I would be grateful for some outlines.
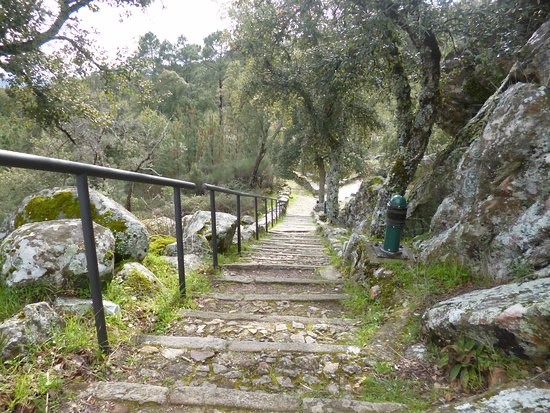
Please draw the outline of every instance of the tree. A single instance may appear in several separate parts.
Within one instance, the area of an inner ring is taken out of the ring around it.
[[[396,102],[395,115],[398,147],[392,167],[378,196],[378,200],[372,215],[370,233],[379,235],[383,229],[386,205],[392,194],[398,193],[403,195],[414,176],[428,144],[436,118],[439,99],[440,64],[441,56],[439,44],[433,29],[433,10],[421,0],[388,1],[384,0],[353,0],[354,4],[362,11],[364,17],[363,24],[369,26],[369,22],[375,21],[378,26],[379,40],[384,46],[385,51],[382,56],[387,62],[391,80],[391,89]],[[410,79],[405,61],[410,43],[414,49],[416,57],[413,68],[418,71],[420,79],[419,91],[414,102],[412,97]],[[383,25],[379,22],[381,17]]]
[[[317,163],[328,163],[328,204],[329,220],[334,223],[338,216],[338,190],[347,142],[351,123],[360,122],[364,125],[374,125],[373,111],[353,100],[355,90],[361,87],[362,72],[365,67],[355,48],[348,48],[341,38],[341,33],[345,26],[339,2],[324,0],[311,1],[275,0],[258,3],[250,0],[235,1],[233,12],[237,25],[234,35],[234,46],[247,60],[247,64],[252,65],[257,76],[258,91],[273,100],[281,102],[292,114],[293,121],[299,123],[285,132],[286,138],[299,144],[301,156]],[[284,145],[280,149],[293,148],[296,145]],[[284,155],[280,158],[296,159]]]

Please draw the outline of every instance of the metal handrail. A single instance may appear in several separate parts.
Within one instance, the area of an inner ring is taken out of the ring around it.
[[[0,150],[0,166],[12,167],[61,173],[75,175],[82,227],[92,303],[94,314],[96,331],[100,348],[105,354],[110,351],[108,341],[96,250],[88,183],[88,176],[172,187],[174,191],[174,212],[175,216],[178,272],[180,293],[185,297],[185,278],[181,196],[181,189],[197,190],[197,185],[191,182],[111,168],[52,158],[4,150]],[[267,230],[267,200],[277,201],[276,217],[280,216],[278,200],[260,195],[251,194],[203,183],[202,188],[210,191],[212,222],[212,244],[214,260],[214,266],[217,266],[217,253],[215,207],[215,192],[221,192],[237,195],[238,235],[239,254],[241,249],[240,212],[240,196],[254,197],[256,206],[258,199],[263,199],[266,207],[266,232]],[[256,207],[256,225],[258,229],[258,216]]]
[[[213,266],[215,269],[218,265],[217,233],[216,222],[215,193],[218,192],[229,194],[236,195],[237,211],[237,245],[238,253],[241,254],[242,247],[241,242],[241,197],[247,197],[254,198],[254,210],[256,231],[255,232],[257,241],[259,238],[258,204],[258,199],[264,199],[265,223],[265,231],[268,232],[268,214],[267,201],[270,200],[271,204],[271,222],[273,227],[274,223],[273,218],[273,201],[276,201],[275,213],[277,221],[281,214],[279,209],[280,205],[278,199],[266,196],[248,193],[229,189],[205,183],[201,187],[203,191],[210,191],[210,205],[212,228],[212,236]]]

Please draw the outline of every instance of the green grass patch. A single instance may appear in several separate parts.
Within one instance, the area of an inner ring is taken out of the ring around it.
[[[396,378],[390,378],[378,375],[374,375],[365,378],[361,385],[364,390],[363,399],[372,402],[391,402],[404,404],[408,406],[406,411],[411,413],[424,412],[428,410],[431,401],[429,397],[426,397],[425,392],[420,382],[416,380],[408,380]]]

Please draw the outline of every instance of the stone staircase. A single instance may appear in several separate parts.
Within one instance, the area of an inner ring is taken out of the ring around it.
[[[236,264],[226,265],[214,283],[213,293],[205,294],[196,299],[197,309],[182,311],[182,318],[166,336],[143,335],[135,339],[135,350],[131,356],[117,357],[116,351],[109,359],[113,367],[108,381],[95,382],[81,393],[80,402],[97,408],[83,411],[150,412],[220,412],[224,411],[313,412],[402,412],[404,406],[392,403],[371,403],[358,400],[363,392],[361,384],[376,362],[369,353],[352,344],[357,322],[347,316],[341,301],[347,297],[342,291],[342,281],[338,273],[330,267],[320,238],[316,233],[310,215],[313,199],[299,196],[290,206],[284,220]]]

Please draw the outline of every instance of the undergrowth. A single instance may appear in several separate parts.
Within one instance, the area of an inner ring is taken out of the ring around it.
[[[98,351],[93,314],[89,313],[81,315],[62,313],[62,323],[55,327],[49,340],[38,345],[27,345],[23,354],[8,360],[0,359],[0,412],[24,411],[29,412],[55,411],[61,393],[66,391],[64,384],[96,379],[106,376],[105,356]],[[153,281],[134,271],[125,280],[115,277],[104,289],[103,299],[112,301],[120,305],[121,313],[106,317],[109,340],[112,349],[129,344],[132,337],[141,332],[165,333],[179,316],[178,310],[183,307],[193,307],[193,298],[199,293],[209,291],[210,285],[208,275],[200,271],[186,272],[186,297],[182,298],[179,291],[178,272],[170,263],[160,256],[163,245],[172,242],[170,237],[154,237],[152,250],[141,263],[155,275]],[[56,295],[89,296],[85,291],[56,291],[42,287],[11,288],[0,285],[0,321],[18,312],[27,304],[39,301],[52,302]],[[0,338],[0,350],[6,343],[6,339]]]

